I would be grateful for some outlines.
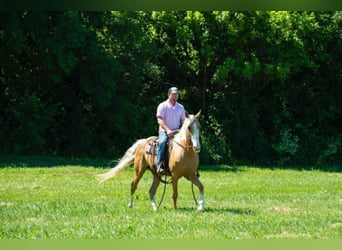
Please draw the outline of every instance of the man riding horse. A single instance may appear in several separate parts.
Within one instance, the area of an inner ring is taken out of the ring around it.
[[[155,197],[157,189],[161,181],[161,167],[163,160],[163,156],[166,146],[167,141],[171,138],[170,142],[172,146],[169,151],[169,157],[167,161],[168,169],[168,173],[171,178],[173,192],[172,196],[175,210],[177,208],[178,186],[178,182],[181,177],[184,177],[198,187],[200,194],[197,210],[204,211],[204,188],[197,175],[197,169],[199,165],[199,153],[201,148],[200,139],[200,124],[198,120],[201,112],[200,110],[196,115],[186,113],[183,106],[177,102],[179,96],[179,92],[177,88],[173,87],[168,90],[168,99],[159,105],[157,111],[157,119],[160,127],[159,134],[159,145],[157,157],[146,150],[146,146],[151,139],[155,140],[157,136],[137,140],[125,153],[118,163],[106,173],[99,175],[102,182],[114,177],[127,167],[133,164],[134,168],[134,176],[131,185],[131,194],[129,203],[129,207],[133,209],[134,194],[137,188],[139,182],[148,168],[152,170],[156,159],[158,163],[159,173],[152,171],[153,177],[153,181],[149,192],[152,208],[156,211],[158,207],[155,201]],[[179,132],[176,135],[175,133],[179,128]]]
[[[166,171],[165,166],[163,168],[163,161],[165,149],[170,137],[173,138],[174,134],[180,127],[184,120],[186,116],[185,114],[185,110],[183,105],[177,102],[179,95],[179,90],[175,87],[171,87],[168,91],[168,99],[159,104],[158,106],[156,115],[159,126],[159,141],[157,153],[157,172],[164,175]]]

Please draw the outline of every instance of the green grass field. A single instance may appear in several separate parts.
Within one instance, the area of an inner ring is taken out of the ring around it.
[[[19,164],[3,162],[0,169],[0,239],[7,239],[294,239],[342,239],[342,172],[325,172],[314,170],[293,170],[275,169],[241,166],[236,167],[222,166],[200,166],[201,180],[205,187],[206,212],[198,212],[192,196],[191,184],[184,177],[179,183],[178,211],[173,211],[171,185],[167,186],[164,200],[158,212],[153,212],[149,202],[148,190],[152,180],[151,174],[147,172],[138,187],[135,197],[133,210],[127,207],[133,171],[130,167],[116,177],[102,184],[97,183],[96,175],[105,172],[109,169],[105,163],[90,162],[81,164],[77,161],[54,164],[53,160],[31,158],[29,163]],[[163,187],[160,186],[156,199],[160,199]]]

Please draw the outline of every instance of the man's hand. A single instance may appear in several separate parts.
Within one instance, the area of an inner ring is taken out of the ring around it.
[[[173,138],[174,136],[174,131],[169,130],[168,129],[167,134],[169,138]]]
[[[170,129],[167,133],[167,134],[169,138],[173,138],[179,131],[179,129],[175,130],[172,131]]]

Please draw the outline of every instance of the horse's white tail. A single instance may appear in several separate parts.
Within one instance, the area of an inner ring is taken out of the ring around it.
[[[131,146],[125,153],[123,157],[118,163],[116,166],[106,173],[99,175],[100,183],[101,183],[109,179],[114,177],[124,169],[130,165],[134,162],[135,154],[136,150],[138,146],[144,139],[140,139]]]

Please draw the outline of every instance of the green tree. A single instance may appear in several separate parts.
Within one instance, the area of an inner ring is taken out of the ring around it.
[[[341,128],[341,40],[342,12],[276,11],[154,11],[58,12],[19,11],[0,13],[0,106],[0,153],[48,154],[101,157],[117,157],[136,139],[157,133],[155,114],[157,104],[166,97],[166,90],[173,84],[181,89],[181,101],[191,113],[202,109],[202,163],[229,163],[240,162],[279,164],[341,164],[342,133]]]

